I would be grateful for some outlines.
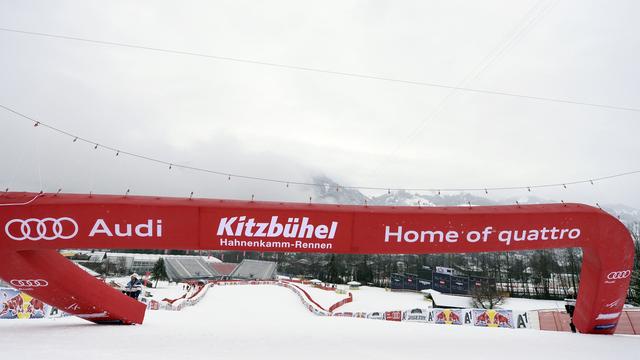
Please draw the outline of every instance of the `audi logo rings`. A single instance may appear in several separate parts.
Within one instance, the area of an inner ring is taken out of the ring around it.
[[[78,232],[78,225],[75,220],[68,217],[60,218],[48,218],[38,219],[34,218],[24,219],[14,219],[6,223],[5,228],[5,232],[8,237],[16,241],[31,240],[31,241],[65,239],[70,239],[76,236]],[[18,223],[21,226],[11,226]]]
[[[607,275],[607,279],[610,280],[616,280],[628,278],[631,274],[631,270],[626,270],[622,271],[617,271],[611,272]]]
[[[27,287],[31,288],[38,287],[45,287],[49,285],[48,281],[42,279],[28,280],[24,280],[14,279],[10,281],[10,284],[17,288],[21,288]]]

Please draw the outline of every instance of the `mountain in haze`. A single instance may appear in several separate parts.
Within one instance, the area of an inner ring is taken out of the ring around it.
[[[317,176],[312,180],[317,184],[315,198],[324,203],[352,205],[362,205],[366,203],[372,205],[399,206],[460,206],[479,205],[513,205],[517,202],[521,204],[532,204],[553,203],[553,201],[539,197],[534,196],[514,197],[498,200],[466,193],[428,194],[412,193],[405,191],[393,191],[377,196],[368,196],[356,189],[345,189],[331,179],[325,176]],[[618,204],[603,204],[602,208],[628,225],[640,223],[640,210],[629,206]]]

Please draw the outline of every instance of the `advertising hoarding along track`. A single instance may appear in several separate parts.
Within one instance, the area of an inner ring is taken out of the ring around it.
[[[56,250],[70,248],[230,250],[366,254],[412,254],[508,251],[579,247],[583,249],[583,264],[574,322],[580,332],[611,334],[618,320],[600,316],[604,313],[617,313],[622,309],[631,277],[634,249],[630,234],[622,223],[602,210],[581,204],[457,207],[419,207],[355,206],[130,196],[59,194],[45,194],[27,205],[0,207],[0,277],[7,279],[35,279],[48,286],[32,286],[27,293],[72,314],[104,314],[87,319],[97,323],[143,323],[145,307],[94,279],[58,254]],[[0,196],[0,203],[26,203],[37,195],[32,193],[7,193]]]

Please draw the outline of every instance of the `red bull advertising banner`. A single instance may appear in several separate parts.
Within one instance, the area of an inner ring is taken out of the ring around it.
[[[9,288],[0,288],[0,319],[28,319],[43,318],[48,316],[52,308],[41,301],[30,296],[15,289]]]
[[[97,323],[139,324],[143,322],[146,306],[118,292],[88,275],[57,253],[58,249],[164,249],[365,254],[415,254],[514,251],[577,247],[583,248],[583,262],[574,322],[579,332],[609,334],[614,333],[629,286],[634,255],[633,241],[627,229],[615,218],[600,209],[581,204],[457,207],[419,207],[353,206],[134,196],[14,193],[0,194],[0,277],[17,285],[12,286],[66,312]],[[435,273],[433,287],[454,285],[437,283]],[[459,289],[463,290],[470,285],[460,280]],[[74,287],[64,286],[74,282]]]
[[[433,319],[434,323],[438,324],[459,325],[463,325],[463,317],[462,310],[456,309],[432,309]]]
[[[495,327],[510,328],[514,328],[513,313],[511,310],[477,309],[472,310],[474,326]]]

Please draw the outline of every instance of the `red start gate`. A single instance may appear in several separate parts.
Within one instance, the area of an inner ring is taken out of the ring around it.
[[[374,254],[410,254],[508,251],[579,247],[583,249],[583,262],[579,292],[573,321],[580,332],[610,334],[616,330],[629,285],[634,256],[633,240],[622,223],[602,210],[581,204],[564,204],[476,207],[412,207],[354,206],[127,196],[17,193],[0,194],[0,276],[21,290],[64,311],[97,323],[143,323],[145,306],[93,278],[58,254],[56,250],[65,248],[246,250],[266,252],[296,252]]]

